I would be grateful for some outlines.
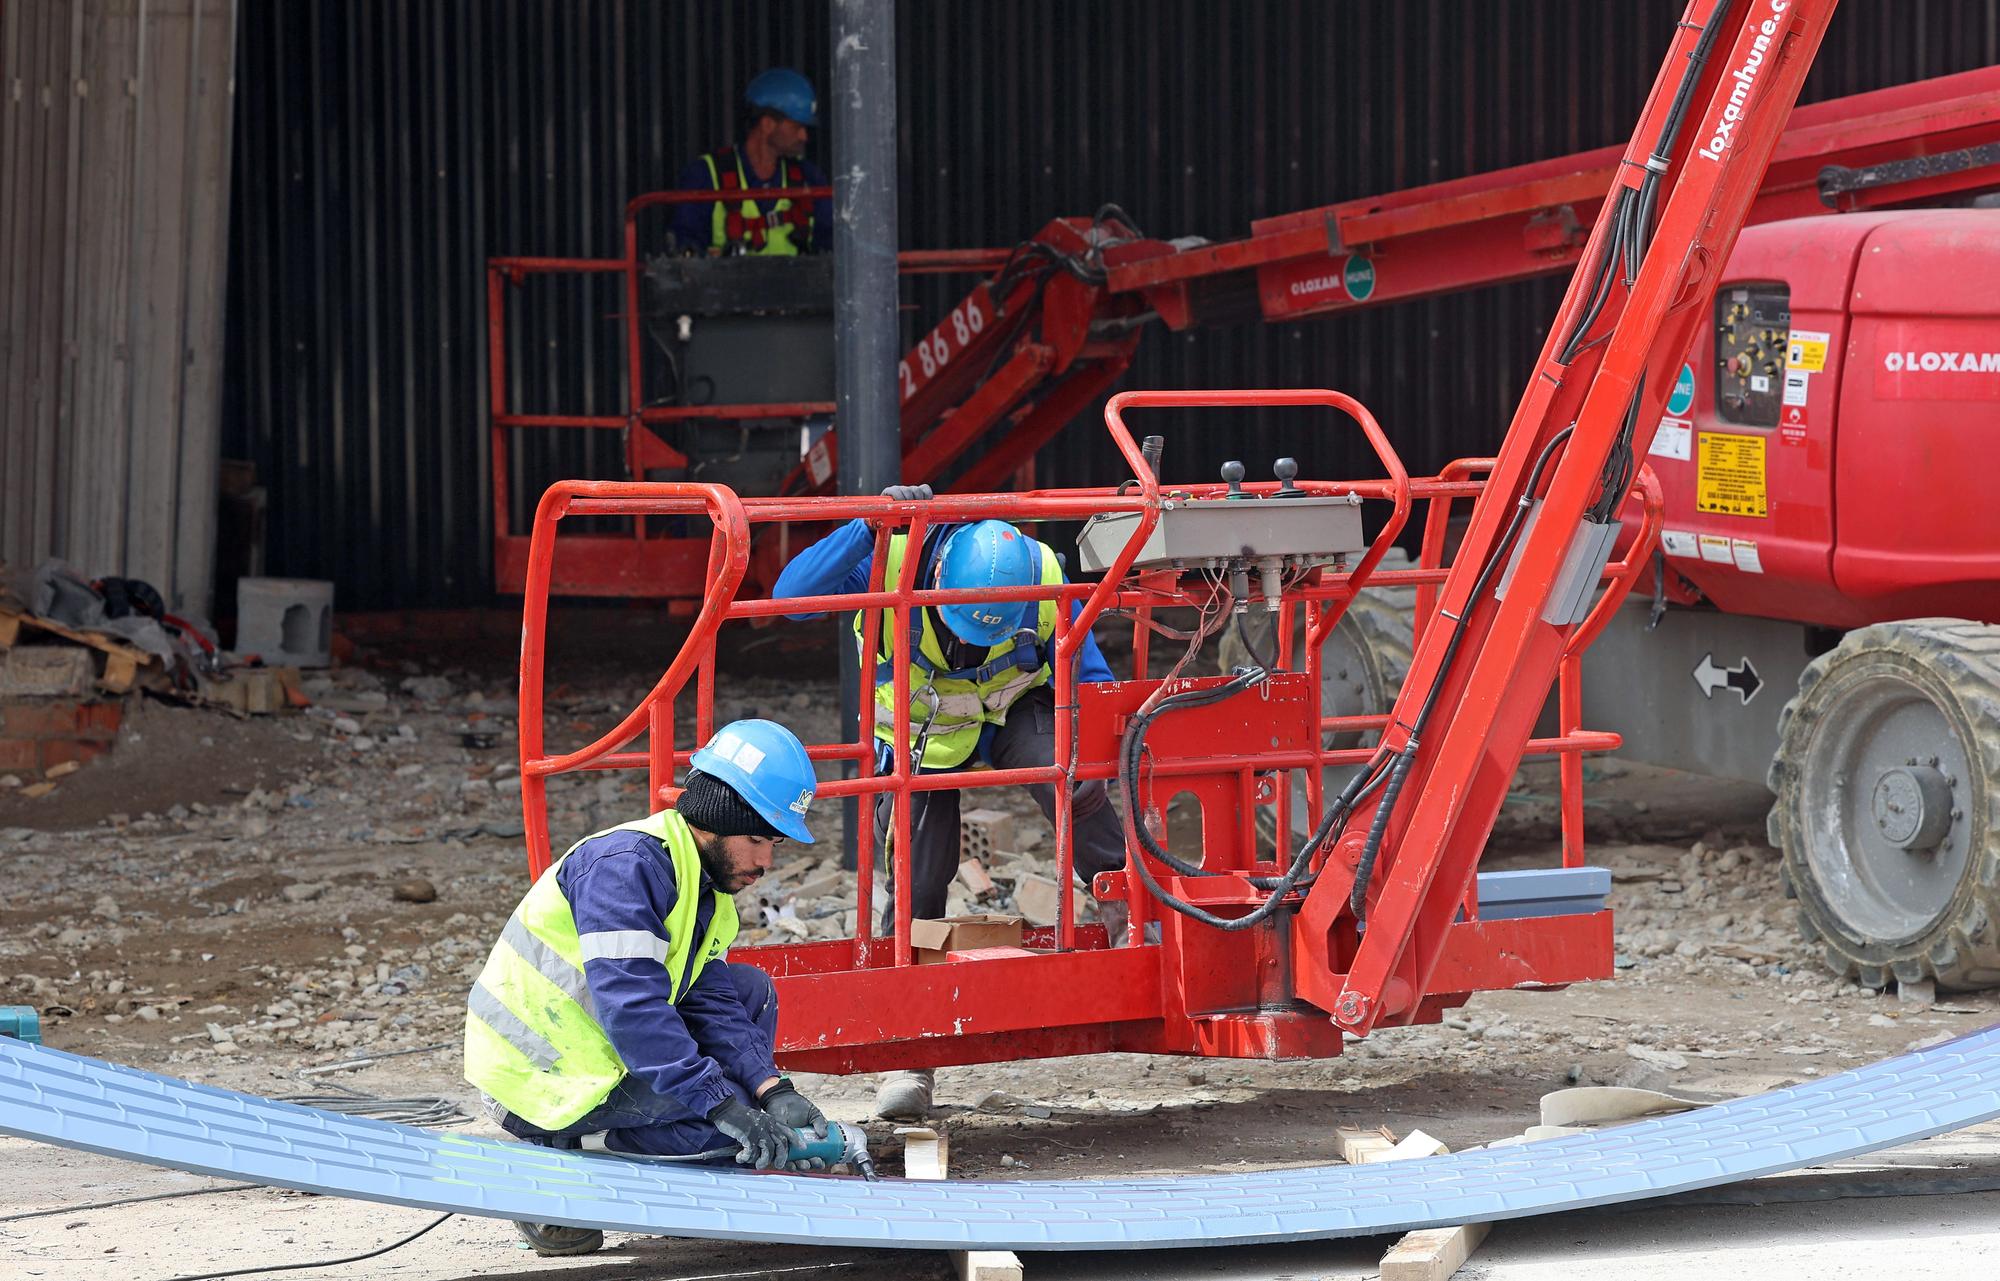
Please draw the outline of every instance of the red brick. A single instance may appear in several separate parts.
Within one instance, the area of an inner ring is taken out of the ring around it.
[[[8,702],[4,710],[4,728],[10,738],[68,737],[76,734],[82,705],[64,699]]]
[[[29,739],[0,738],[0,773],[34,773],[40,768],[36,742]]]
[[[73,739],[45,739],[40,744],[41,769],[44,773],[53,766],[73,760],[84,764],[109,750],[109,745]]]
[[[78,710],[77,721],[77,730],[80,735],[92,738],[115,738],[122,720],[123,703],[121,699],[82,704]]]

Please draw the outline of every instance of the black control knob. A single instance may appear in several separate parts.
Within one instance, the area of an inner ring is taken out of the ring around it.
[[[1275,496],[1281,497],[1301,496],[1305,493],[1294,484],[1299,468],[1297,460],[1291,457],[1280,457],[1273,463],[1273,474],[1280,483],[1280,487]]]
[[[1246,472],[1244,464],[1237,460],[1225,461],[1220,470],[1220,476],[1228,485],[1229,491],[1225,497],[1229,499],[1245,499],[1253,496],[1243,492],[1242,485]]]

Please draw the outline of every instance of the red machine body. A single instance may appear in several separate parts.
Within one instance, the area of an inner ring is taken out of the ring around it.
[[[1677,414],[1671,401],[1648,458],[1667,496],[1662,545],[1683,602],[1705,599],[1725,611],[1841,629],[1909,617],[1948,616],[2000,622],[2000,506],[1967,471],[2000,443],[2000,209],[1951,208],[1824,215],[1747,229],[1728,265],[1711,319],[1686,362],[1694,403]]]
[[[1155,320],[1173,330],[1258,320],[1288,321],[1552,273],[1574,265],[1621,167],[1621,149],[1614,147],[1258,220],[1244,239],[1210,244],[1142,238],[1116,218],[1056,218],[1014,250],[916,251],[899,256],[904,273],[992,272],[917,341],[898,366],[904,482],[935,482],[948,475],[956,493],[983,493],[1019,482],[1038,450],[1113,386],[1129,366],[1145,327]],[[645,404],[639,326],[640,214],[653,206],[713,199],[708,193],[655,193],[628,205],[622,257],[599,259],[495,258],[489,264],[489,358],[497,588],[506,593],[524,590],[528,536],[509,528],[507,471],[511,433],[525,429],[620,430],[631,477],[685,461],[651,429],[681,418],[751,419],[828,412],[830,405],[653,406]],[[1800,107],[1792,112],[1745,219],[1752,224],[1933,199],[2000,181],[2000,68],[1988,68]],[[508,291],[533,274],[622,273],[627,341],[626,408],[596,415],[521,412],[509,407],[505,333]],[[662,535],[635,521],[629,534],[565,535],[575,550],[556,570],[559,593],[700,600],[706,547],[700,538]],[[832,493],[839,440],[838,429],[819,436],[781,487],[790,494]],[[788,535],[759,545],[752,581],[769,583],[796,544]],[[1828,173],[1877,175],[1875,180],[1835,192],[1822,186]]]

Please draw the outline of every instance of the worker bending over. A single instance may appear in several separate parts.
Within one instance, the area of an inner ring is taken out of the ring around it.
[[[1050,671],[1057,604],[1028,602],[950,604],[911,611],[908,637],[895,636],[894,611],[883,610],[878,654],[861,656],[864,672],[873,669],[877,703],[878,771],[893,766],[893,649],[910,653],[912,755],[920,773],[956,771],[982,760],[996,769],[1050,766],[1053,760],[1056,711]],[[1067,581],[1055,552],[1003,521],[932,526],[917,552],[916,585],[947,590],[1060,584]],[[910,900],[914,919],[941,918],[960,857],[959,791],[912,792]],[[867,522],[857,518],[805,550],[785,567],[771,592],[774,599],[866,592],[871,577],[874,533]],[[1072,809],[1074,864],[1086,887],[1097,873],[1125,866],[1122,825],[1103,779],[1074,785]],[[927,1071],[893,1073],[878,1092],[877,1114],[886,1117],[922,1116],[931,1106],[935,1074]],[[1105,683],[1114,679],[1093,637],[1086,633],[1078,654],[1076,680]],[[1098,908],[1115,945],[1123,942],[1129,914],[1123,902],[1102,902]],[[894,585],[909,549],[907,534],[890,537],[882,582]],[[884,792],[875,806],[878,843],[884,849],[895,800]],[[1026,789],[1053,823],[1056,797],[1053,786],[1035,783]],[[920,486],[891,486],[884,495],[900,501],[928,500],[933,490]],[[894,902],[884,913],[884,932],[893,929]],[[857,646],[863,634],[859,611],[853,620]]]
[[[800,739],[774,721],[741,720],[724,727],[695,756],[677,807],[585,837],[541,875],[513,913],[469,994],[464,1071],[498,1124],[520,1140],[561,1149],[589,1145],[629,1154],[730,1159],[762,1169],[786,1163],[792,1130],[826,1134],[826,1118],[773,1065],[778,999],[765,971],[723,959],[739,928],[733,897],[769,869],[774,847],[788,839],[813,843],[805,818],[816,788],[813,769]],[[540,1254],[582,1254],[602,1246],[601,1231],[523,1222],[516,1227]]]

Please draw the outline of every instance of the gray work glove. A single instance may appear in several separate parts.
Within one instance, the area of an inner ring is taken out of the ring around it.
[[[779,1082],[763,1095],[760,1104],[767,1113],[785,1125],[802,1133],[809,1131],[817,1137],[825,1137],[828,1121],[820,1109],[796,1090],[788,1078],[780,1078]]]
[[[888,486],[881,492],[883,496],[895,501],[920,501],[933,499],[934,495],[933,488],[929,484],[903,485]]]
[[[792,1147],[792,1134],[781,1121],[761,1109],[750,1105],[733,1095],[708,1113],[707,1119],[726,1136],[739,1144],[741,1149],[735,1159],[738,1165],[751,1165],[760,1170],[784,1167]]]

